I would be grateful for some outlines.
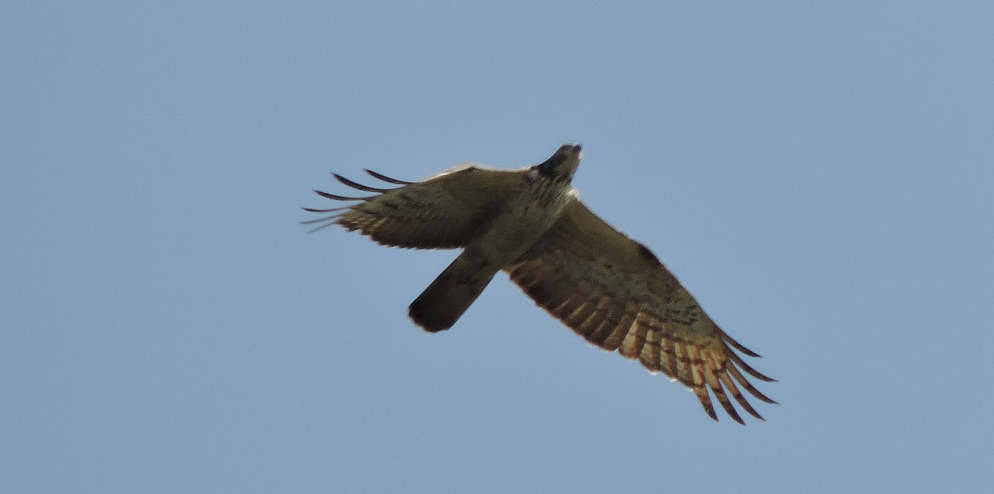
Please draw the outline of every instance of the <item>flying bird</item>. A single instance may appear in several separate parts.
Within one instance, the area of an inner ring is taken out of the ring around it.
[[[732,419],[744,424],[731,399],[756,418],[763,419],[740,390],[740,386],[762,402],[777,403],[756,389],[742,372],[762,381],[774,381],[747,364],[734,350],[751,357],[760,357],[723,332],[674,276],[647,247],[610,226],[580,201],[571,181],[581,159],[581,145],[566,144],[541,164],[516,170],[500,170],[469,162],[417,182],[401,181],[367,169],[367,174],[396,188],[369,187],[333,173],[334,177],[344,185],[373,195],[356,197],[314,191],[322,197],[337,201],[354,201],[352,205],[325,209],[303,208],[326,216],[302,223],[315,225],[314,231],[337,224],[349,231],[357,230],[382,245],[421,249],[463,249],[459,256],[410,304],[409,315],[415,323],[431,333],[451,328],[501,270],[541,307],[594,345],[640,362],[652,373],[661,372],[692,390],[711,419],[718,420],[709,390]]]

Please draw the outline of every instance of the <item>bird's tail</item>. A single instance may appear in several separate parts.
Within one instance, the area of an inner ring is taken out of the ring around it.
[[[414,322],[429,332],[437,332],[452,327],[456,322],[483,291],[497,272],[480,268],[479,264],[470,260],[464,252],[451,263],[417,298],[409,307],[409,315]]]

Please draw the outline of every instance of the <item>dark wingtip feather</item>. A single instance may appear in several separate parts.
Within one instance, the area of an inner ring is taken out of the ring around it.
[[[751,394],[752,394],[757,398],[766,403],[779,405],[778,402],[768,397],[754,388],[749,390]]]
[[[720,337],[736,349],[748,356],[758,358],[763,358],[759,354],[749,349],[735,340],[731,337],[722,331],[718,330]]]
[[[732,361],[742,369],[755,378],[765,382],[775,382],[774,379],[763,374],[753,368],[743,360],[743,359],[733,352],[729,351],[728,355],[731,361]]]
[[[305,225],[310,224],[320,223],[329,221],[338,220],[341,216],[340,214],[332,215],[315,219],[302,221],[298,223]]]
[[[740,424],[745,425],[744,421],[719,385],[716,387],[711,389],[713,393],[714,393],[720,404],[731,418]]]
[[[313,233],[333,225],[338,224],[339,215],[331,215],[333,216],[324,217],[313,220],[304,221],[298,222],[303,225],[307,225],[321,223],[316,227],[309,230],[305,233]]]
[[[720,376],[721,382],[728,390],[739,404],[741,406],[751,415],[761,420],[765,420],[754,408],[739,390],[735,383],[729,375],[726,373]]]
[[[719,421],[718,417],[707,391],[702,387],[697,387],[695,386],[691,388],[699,400],[706,413],[715,421]]]
[[[336,173],[331,174],[339,181],[345,185],[356,189],[368,192],[379,193],[383,193],[388,192],[393,189],[376,188],[357,183],[340,175]]]
[[[328,199],[343,201],[367,201],[373,198],[372,196],[362,197],[350,197],[333,194],[318,190],[313,190],[317,194]]]
[[[301,207],[301,209],[308,212],[321,213],[326,213],[340,211],[351,208],[347,206],[345,207],[331,208],[321,209],[315,208]]]
[[[374,171],[367,169],[363,169],[366,173],[382,181],[398,185],[410,185],[416,182],[410,182],[392,178]]]

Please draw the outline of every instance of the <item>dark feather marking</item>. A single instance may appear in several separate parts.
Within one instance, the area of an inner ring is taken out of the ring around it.
[[[718,376],[724,386],[740,405],[749,413],[753,416],[761,420],[765,420],[751,405],[742,394],[727,373],[722,373]]]
[[[339,181],[345,185],[356,189],[368,192],[380,193],[384,193],[388,192],[393,189],[376,188],[367,186],[353,181],[346,178],[336,173],[331,174]]]
[[[582,335],[587,341],[600,347],[602,347],[602,343],[598,336],[602,336],[604,328],[611,328],[615,327],[615,322],[608,318],[602,318],[597,321],[595,321],[585,329]]]
[[[644,259],[654,266],[661,266],[662,264],[659,260],[657,256],[650,251],[645,245],[639,242],[635,242],[638,247],[639,255]]]
[[[611,304],[602,311],[602,317],[598,324],[590,330],[587,339],[591,342],[605,349],[605,341],[619,326],[621,322],[626,316],[624,308],[620,308],[615,304]]]
[[[568,325],[566,318],[578,308],[582,304],[583,300],[578,298],[574,298],[570,297],[564,302],[555,307],[542,305],[551,311],[555,311],[555,317],[556,317]]]
[[[660,328],[650,327],[650,330],[647,332],[645,344],[639,354],[639,359],[642,364],[651,371],[656,372],[661,371],[660,346],[660,341],[663,335]]]
[[[675,352],[675,341],[670,338],[666,338],[662,341],[661,350],[661,364],[664,373],[671,377],[675,377],[676,375],[678,363],[678,358]]]
[[[709,385],[710,389],[726,412],[731,418],[740,424],[745,425],[744,421],[738,413],[719,384],[716,386]]]
[[[375,198],[377,196],[357,197],[350,197],[337,195],[317,190],[314,190],[317,194],[328,199],[343,201],[368,201]]]
[[[602,306],[603,299],[597,301],[594,307],[594,310],[585,320],[578,324],[574,330],[582,335],[589,341],[594,331],[604,323],[608,309]]]
[[[602,338],[601,348],[611,351],[616,351],[623,341],[624,337],[631,328],[636,319],[636,315],[632,314],[626,312],[612,330]]]
[[[644,320],[637,320],[635,327],[634,332],[630,332],[624,336],[626,340],[630,335],[634,337],[634,343],[629,347],[625,347],[623,342],[618,353],[626,358],[633,359],[638,358],[640,355],[645,342],[646,336],[650,328]]]
[[[569,315],[565,322],[572,327],[578,327],[590,317],[596,311],[596,306],[588,302],[583,304],[578,310]]]
[[[697,396],[701,404],[707,413],[713,420],[717,421],[719,420],[706,389],[701,386],[696,386],[691,388]]]
[[[343,211],[351,208],[353,206],[346,206],[342,207],[322,209],[302,207],[302,209],[308,212],[323,213],[334,212],[339,211]],[[319,220],[312,220],[310,221],[300,222],[303,224],[307,224],[312,222],[321,221]]]
[[[746,355],[752,357],[760,358],[762,356],[754,352],[742,345],[722,331],[718,331],[721,338]]]
[[[527,292],[533,299],[537,300],[548,301],[553,298],[554,292],[550,291],[550,286],[546,283],[540,280],[530,280],[526,283],[522,280],[523,283],[527,285]]]
[[[410,185],[417,182],[411,182],[395,179],[376,172],[368,169],[364,169],[365,172],[374,177],[382,181],[389,183],[400,185]]]
[[[755,388],[738,370],[734,365],[728,365],[725,371],[729,374],[752,394],[763,402],[774,404],[778,404],[777,402],[766,396]]]
[[[341,217],[341,213],[332,215],[320,218],[314,220],[302,221],[301,224],[312,224],[323,223],[316,227],[311,229],[306,233],[312,233],[328,227],[332,225],[338,224]]]
[[[326,221],[337,220],[341,218],[341,214],[337,214],[315,219],[311,220],[301,221],[300,224],[310,224],[321,223]]]
[[[626,316],[623,312],[618,318],[613,314],[609,314],[601,324],[591,332],[589,339],[593,342],[603,347],[603,341],[615,331],[619,326],[621,322]]]
[[[768,377],[754,369],[735,353],[730,350],[727,353],[730,359],[749,374],[756,378],[766,382],[775,382],[775,379]]]

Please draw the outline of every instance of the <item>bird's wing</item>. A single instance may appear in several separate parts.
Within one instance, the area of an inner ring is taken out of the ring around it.
[[[382,181],[400,186],[393,188],[378,188],[362,185],[334,173],[335,179],[350,187],[375,194],[363,197],[347,197],[320,191],[315,191],[325,198],[343,201],[359,201],[353,205],[327,209],[303,208],[307,211],[332,214],[302,223],[318,225],[312,231],[336,224],[340,225],[350,231],[357,230],[381,244],[409,248],[455,248],[465,246],[469,239],[496,214],[509,196],[518,191],[524,172],[487,169],[478,165],[465,164],[418,182],[404,182],[366,169],[370,175]]]
[[[736,422],[744,423],[727,394],[754,417],[762,418],[739,391],[739,385],[763,402],[776,403],[755,388],[739,370],[765,382],[773,380],[748,366],[731,348],[753,357],[759,356],[730,338],[706,315],[691,295],[657,258],[643,245],[614,229],[577,200],[571,204],[558,222],[525,254],[505,269],[513,280],[539,305],[590,342],[610,351],[617,350],[626,358],[637,359],[652,372],[662,372],[693,390],[707,413],[717,421],[717,416],[708,393],[708,389]]]

